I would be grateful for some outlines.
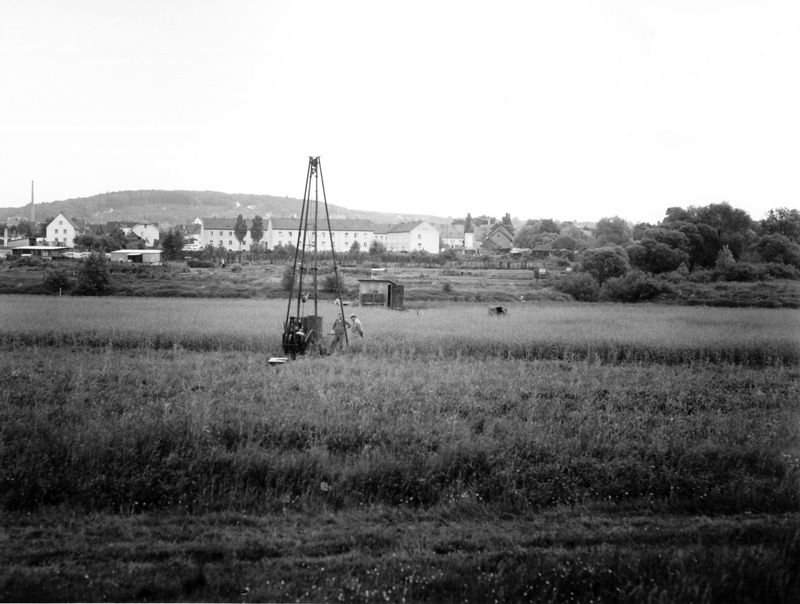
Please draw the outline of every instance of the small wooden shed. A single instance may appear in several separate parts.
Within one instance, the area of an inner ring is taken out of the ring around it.
[[[363,306],[383,306],[389,308],[398,309],[403,307],[404,286],[398,284],[393,281],[386,279],[367,279],[363,280],[359,280],[359,304]]]

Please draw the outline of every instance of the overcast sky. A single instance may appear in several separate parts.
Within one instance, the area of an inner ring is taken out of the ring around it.
[[[0,208],[28,204],[33,180],[38,203],[122,190],[181,189],[302,197],[309,155],[321,155],[328,202],[352,208],[455,216],[482,215],[588,220],[617,215],[631,221],[660,222],[667,207],[729,202],[759,220],[771,207],[800,207],[800,2],[759,0],[505,1],[183,0],[0,0]]]

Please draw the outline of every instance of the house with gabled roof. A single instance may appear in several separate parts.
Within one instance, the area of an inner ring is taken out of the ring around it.
[[[160,232],[157,224],[152,223],[148,221],[140,221],[135,224],[131,231],[137,236],[144,241],[148,247],[154,247],[160,238]]]
[[[414,221],[397,225],[391,228],[387,234],[387,251],[392,252],[401,252],[424,251],[434,254],[439,253],[440,249],[440,238],[439,233],[434,226],[426,221]]]
[[[79,226],[61,211],[46,227],[46,241],[51,242],[57,246],[69,248],[74,247],[74,241],[76,237],[80,232]]]
[[[495,223],[489,230],[480,247],[481,250],[491,252],[502,252],[509,251],[514,245],[514,232],[513,227],[500,223]]]
[[[160,240],[160,232],[157,224],[144,220],[142,221],[110,221],[106,223],[105,232],[109,234],[117,230],[121,230],[126,236],[133,234],[145,243],[146,247],[153,247]]]
[[[441,240],[441,247],[452,249],[465,247],[465,241],[464,224],[443,224],[441,225],[435,225],[440,234]]]

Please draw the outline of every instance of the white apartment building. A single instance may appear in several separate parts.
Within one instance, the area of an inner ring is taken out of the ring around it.
[[[236,223],[236,218],[201,218],[200,244],[204,247],[210,245],[217,247],[223,247],[231,251],[249,250],[252,243],[252,238],[250,232],[252,220],[245,220],[248,230],[240,248],[240,242],[235,238],[234,230]],[[261,240],[266,241],[266,232]]]
[[[347,252],[351,249],[354,242],[358,242],[362,251],[367,251],[374,235],[372,222],[366,220],[330,219],[330,231],[329,233],[327,220],[320,220],[318,224],[317,239],[317,250],[320,252],[333,250],[338,253]],[[290,243],[295,246],[303,242],[299,219],[293,218],[270,218],[265,239],[268,244],[268,249],[273,249],[279,245],[285,246]],[[313,231],[309,231],[305,240],[306,250],[314,248]]]

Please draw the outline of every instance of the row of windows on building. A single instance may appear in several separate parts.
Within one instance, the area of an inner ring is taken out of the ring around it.
[[[322,237],[326,237],[328,231],[320,231]],[[358,238],[360,233],[357,232],[353,232],[353,237]],[[350,232],[345,232],[344,234],[345,238],[349,238]],[[278,235],[279,237],[283,236],[283,232],[278,230]],[[363,238],[368,238],[368,233],[363,233]],[[287,234],[290,237],[292,237],[292,231],[288,231]]]
[[[353,232],[353,237],[358,238],[360,233]],[[328,233],[325,231],[321,231],[322,237],[325,237]],[[292,231],[287,231],[287,235],[292,238]],[[224,231],[219,231],[219,235],[220,237],[224,236]],[[350,234],[349,232],[345,232],[344,237],[348,238]],[[233,236],[233,231],[228,231],[228,236]],[[278,230],[278,236],[283,236],[283,232]],[[368,238],[368,233],[363,233],[363,238]],[[210,231],[210,237],[214,237],[214,231]]]

